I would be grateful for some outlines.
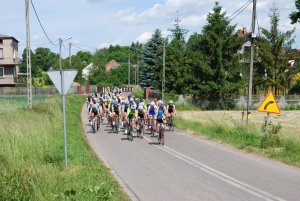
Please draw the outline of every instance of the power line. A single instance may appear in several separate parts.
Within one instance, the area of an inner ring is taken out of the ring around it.
[[[81,50],[85,51],[89,51],[89,50],[82,48],[72,43],[72,47],[73,46]]]
[[[89,48],[93,49],[97,49],[95,50],[100,49],[95,47],[79,44],[77,43],[76,45]]]
[[[32,6],[36,16],[41,27],[45,35],[49,42],[55,46],[57,46],[57,44],[55,44],[51,41],[46,32],[41,22],[37,13],[34,5],[32,0],[30,0]]]
[[[252,0],[249,0],[237,10],[231,15],[230,14],[229,18],[231,21],[234,19],[246,9],[252,2]]]

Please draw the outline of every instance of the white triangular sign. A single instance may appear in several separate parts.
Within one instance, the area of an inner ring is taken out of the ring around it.
[[[64,80],[63,79],[64,83],[63,90],[64,93],[62,94],[61,79],[61,71],[48,71],[47,73],[50,78],[61,95],[65,95],[66,95],[77,73],[77,71],[75,70],[63,70],[62,72]]]

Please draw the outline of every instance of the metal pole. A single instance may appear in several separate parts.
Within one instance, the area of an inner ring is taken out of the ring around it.
[[[165,41],[164,39],[163,48],[163,73],[162,88],[162,100],[164,100],[165,85],[165,61],[166,57],[165,59],[166,55],[165,45]]]
[[[137,55],[137,86],[139,83],[139,69],[140,63],[139,58]]]
[[[130,84],[130,56],[129,54],[128,67],[128,87]]]
[[[30,39],[30,28],[29,11],[29,0],[25,0],[25,4],[26,26],[26,46],[27,60],[26,58],[27,66],[27,90],[28,102],[28,106],[31,110],[32,106],[32,83],[31,66],[31,56]]]
[[[68,170],[68,165],[67,148],[67,141],[66,124],[66,115],[65,100],[64,83],[64,72],[61,68],[61,86],[62,98],[63,114],[64,130],[64,148],[65,162],[66,170]]]
[[[253,70],[254,52],[254,36],[255,32],[256,14],[256,0],[253,0],[253,6],[252,19],[252,23],[251,40],[251,48],[250,63],[249,76],[248,93],[247,111],[247,125],[249,121],[248,115],[249,117],[249,110],[251,109],[252,97],[252,88]]]
[[[266,131],[265,129],[266,136],[268,134],[268,130],[269,118],[269,113],[267,113],[266,122]]]
[[[135,67],[135,87],[137,84],[137,64]]]
[[[61,59],[62,55],[61,57],[62,50],[61,52],[62,46],[62,40],[63,39],[59,38],[59,66],[61,71],[62,69],[62,57]]]
[[[69,66],[71,69],[71,49],[72,43],[69,43]]]

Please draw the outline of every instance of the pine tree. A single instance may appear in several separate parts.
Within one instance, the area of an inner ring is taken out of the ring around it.
[[[166,91],[169,92],[173,92],[177,94],[185,94],[186,92],[186,82],[185,84],[186,78],[186,72],[185,63],[186,57],[185,52],[186,50],[185,35],[187,31],[179,26],[179,24],[181,20],[177,18],[175,21],[174,27],[173,29],[169,29],[172,33],[172,39],[171,43],[167,46],[166,51]]]
[[[187,64],[188,64],[191,77],[190,81],[191,91],[197,98],[210,101],[211,107],[215,107],[223,105],[237,93],[241,87],[241,78],[240,74],[242,70],[242,67],[240,63],[240,56],[237,52],[242,48],[243,40],[236,35],[235,30],[235,26],[230,26],[230,20],[226,16],[226,12],[222,12],[222,7],[216,2],[213,12],[209,13],[207,19],[207,23],[203,29],[202,34],[195,34],[190,37],[187,46],[187,57],[188,55]]]
[[[141,82],[141,86],[146,87],[152,87],[157,89],[161,89],[162,83],[162,66],[163,46],[164,40],[162,36],[161,32],[158,28],[154,33],[151,38],[145,45],[142,57],[144,61],[145,64],[140,76]]]
[[[293,35],[295,31],[295,29],[290,30],[282,33],[279,29],[280,14],[274,4],[270,15],[271,26],[269,30],[262,28],[262,32],[263,36],[257,41],[258,51],[258,60],[260,61],[257,65],[257,76],[260,77],[264,76],[266,82],[263,86],[265,89],[270,87],[274,90],[276,95],[278,95],[281,90],[283,95],[285,94],[289,85],[290,79],[291,81],[291,76],[295,73],[295,69],[288,63],[288,53],[294,41]],[[256,78],[260,81],[262,79]]]

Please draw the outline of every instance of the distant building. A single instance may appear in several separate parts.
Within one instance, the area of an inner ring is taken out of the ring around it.
[[[19,41],[16,39],[14,37],[0,34],[0,87],[7,86],[14,86],[19,83],[18,82],[19,67],[20,63],[18,57],[18,45]]]
[[[121,67],[121,64],[114,60],[112,60],[106,64],[105,67],[106,71],[112,71],[110,70],[115,69],[119,67],[120,65]]]
[[[85,78],[83,79],[88,80],[88,76],[89,76],[91,71],[93,67],[93,63],[90,63],[89,65],[85,67],[82,71],[82,78]]]
[[[241,28],[243,29],[238,30],[238,36],[243,38],[244,39],[244,43],[241,49],[240,51],[239,49],[239,53],[243,55],[242,61],[240,62],[245,63],[250,63],[250,59],[251,43],[251,33],[248,32],[246,27]]]

